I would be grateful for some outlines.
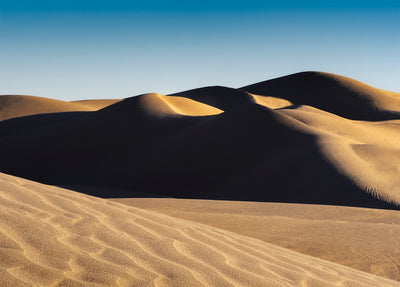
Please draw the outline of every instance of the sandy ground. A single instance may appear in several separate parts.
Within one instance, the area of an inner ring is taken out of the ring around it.
[[[283,247],[381,276],[400,281],[400,212],[387,210],[300,204],[269,203],[226,201],[176,199],[144,198],[122,198],[113,200],[127,205],[159,212],[171,216],[205,224],[247,236],[252,237]]]
[[[0,286],[185,286],[400,286],[398,282],[284,249],[262,241],[209,226],[174,218],[147,210],[131,207],[103,199],[96,198],[2,174],[0,174],[0,263]]]

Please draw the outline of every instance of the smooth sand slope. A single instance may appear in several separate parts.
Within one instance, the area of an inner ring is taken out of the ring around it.
[[[27,116],[36,114],[51,113],[57,113],[79,111],[91,111],[95,110],[95,108],[84,105],[78,103],[74,103],[51,99],[33,96],[17,95],[0,95],[0,121],[6,120],[11,118]]]
[[[346,118],[360,120],[384,120],[400,118],[400,94],[375,88],[358,81],[342,76],[328,73],[318,72],[303,72],[258,83],[243,87],[241,89],[254,94],[278,97],[298,104],[309,105],[327,111]]]
[[[73,101],[70,103],[74,103],[90,107],[91,108],[93,108],[97,110],[104,108],[110,105],[118,102],[122,100],[116,99],[94,99],[92,100],[83,100]]]
[[[121,100],[104,99],[100,100],[85,100],[72,102],[68,102],[46,98],[22,95],[0,95],[0,133],[2,137],[14,134],[34,130],[79,117],[84,115],[89,112],[98,110]]]
[[[123,198],[112,200],[132,206],[155,211],[175,217],[197,222],[234,232],[243,235],[256,238],[286,248],[384,277],[400,281],[400,215],[399,211],[332,206],[297,204],[269,203],[230,201],[144,198]]]
[[[172,95],[146,94],[119,101],[98,111],[89,112],[60,121],[49,121],[46,126],[25,128],[32,119],[28,118],[0,122],[0,171],[42,182],[61,185],[84,185],[116,188],[173,197],[311,203],[397,209],[400,202],[400,107],[400,95],[376,89],[347,78],[326,73],[306,72],[237,89],[215,86],[186,91]],[[106,197],[119,197],[124,195],[113,193]]]
[[[400,286],[399,282],[389,280],[281,248],[264,242],[193,222],[177,219],[149,211],[131,207],[6,175],[0,173],[0,263],[0,286],[7,286]]]

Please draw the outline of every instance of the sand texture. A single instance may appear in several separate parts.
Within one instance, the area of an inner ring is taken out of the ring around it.
[[[0,286],[319,286],[400,286],[400,94],[377,89],[352,79],[322,72],[303,72],[239,88],[209,86],[168,95],[150,93],[124,99],[85,100],[69,102],[30,96],[8,95],[0,96]]]
[[[354,80],[336,75],[317,72],[304,72],[236,89],[218,86],[201,88],[169,95],[145,94],[119,101],[99,102],[100,106],[114,103],[97,111],[43,114],[0,122],[0,171],[48,184],[108,187],[121,190],[185,198],[264,201],[340,205],[398,209],[400,202],[400,94],[379,90]],[[127,197],[117,192],[104,197]],[[85,101],[66,104],[84,106]]]
[[[252,237],[283,247],[384,277],[400,281],[400,213],[397,211],[374,209],[316,205],[226,201],[178,199],[138,198],[122,198],[112,200],[132,206],[155,211],[175,217],[205,224],[247,236]]]
[[[7,286],[400,286],[400,283],[281,248],[265,242],[219,229],[104,200],[6,175],[0,173],[0,263],[0,286]]]

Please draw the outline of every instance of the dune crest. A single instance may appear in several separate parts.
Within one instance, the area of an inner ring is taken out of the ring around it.
[[[191,116],[203,116],[214,115],[224,112],[219,109],[212,106],[183,97],[175,96],[167,96],[153,93],[140,96],[143,103],[144,107],[149,113],[160,116],[174,114],[178,115]]]
[[[400,146],[400,94],[383,91],[342,76],[317,72],[303,72],[237,89],[218,86],[205,87],[168,95],[146,94],[124,99],[99,110],[61,118],[39,115],[34,119],[25,117],[0,122],[0,171],[49,184],[107,187],[166,196],[185,198],[288,202],[400,209]]]
[[[56,113],[78,111],[93,111],[97,109],[76,103],[33,96],[17,95],[2,95],[0,98],[0,121],[1,121],[13,118],[46,113]]]
[[[122,101],[118,99],[97,99],[93,100],[80,100],[70,102],[90,107],[91,108],[93,108],[97,110],[104,108],[108,106],[116,103],[120,101]]]
[[[186,98],[209,105],[222,110],[227,111],[238,107],[244,105],[255,102],[252,95],[245,91],[240,90],[232,88],[220,86],[211,86],[175,93],[168,96],[182,97]]]
[[[375,286],[400,286],[400,283],[290,251],[264,242],[193,222],[176,219],[156,213],[88,196],[6,175],[0,173],[0,232],[0,258],[1,256],[0,281],[1,286],[55,285],[62,286],[184,286]]]
[[[302,72],[250,85],[239,89],[259,95],[271,96],[288,100],[296,104],[310,105],[316,108],[324,110],[346,118],[357,120],[381,120],[400,119],[400,94],[375,88],[353,79],[338,75],[321,72]]]
[[[258,104],[265,106],[271,109],[276,109],[288,107],[294,105],[290,101],[283,99],[270,96],[263,96],[252,94],[251,96],[253,97],[255,102]]]

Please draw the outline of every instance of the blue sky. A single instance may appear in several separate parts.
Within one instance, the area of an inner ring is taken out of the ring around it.
[[[208,85],[222,85],[237,87],[280,76],[306,70],[317,70],[340,74],[357,79],[377,87],[400,92],[400,1],[383,1],[359,0],[336,1],[331,0],[309,1],[282,0],[278,1],[131,1],[17,0],[0,0],[0,94],[26,94],[68,100],[95,98],[122,98],[148,92],[170,93]]]

